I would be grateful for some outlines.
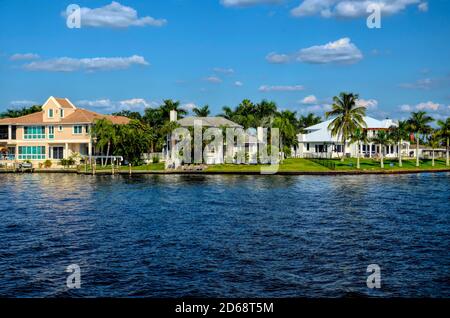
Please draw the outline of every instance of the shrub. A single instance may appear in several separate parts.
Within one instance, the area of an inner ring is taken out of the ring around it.
[[[50,168],[52,165],[52,161],[48,159],[44,162],[44,167],[46,168]]]
[[[160,161],[159,157],[157,156],[153,156],[152,159],[152,163],[155,164],[159,163]]]

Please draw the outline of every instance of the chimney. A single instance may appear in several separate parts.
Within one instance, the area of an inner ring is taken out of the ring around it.
[[[171,110],[170,113],[170,122],[173,122],[177,121],[177,111],[173,110]]]

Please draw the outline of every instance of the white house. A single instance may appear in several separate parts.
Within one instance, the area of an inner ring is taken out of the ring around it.
[[[295,157],[302,158],[310,156],[325,156],[335,158],[341,155],[343,146],[342,142],[338,136],[332,136],[331,131],[327,128],[333,119],[305,128],[306,133],[302,134],[298,134],[298,146],[291,150]],[[348,140],[347,146],[344,152],[347,157],[356,157],[359,153],[364,157],[378,157],[380,153],[380,146],[371,142],[361,145],[360,150],[356,143],[351,144]],[[375,135],[378,130],[386,130],[398,124],[390,119],[379,120],[369,117],[364,117],[367,127],[364,129],[367,130],[369,139]],[[399,150],[397,145],[385,146],[385,157],[397,157]],[[409,155],[409,142],[405,141],[400,150],[403,156]]]
[[[257,164],[258,142],[255,129],[249,129],[244,132],[244,146],[239,146],[236,140],[231,153],[227,153],[226,137],[224,132],[223,142],[219,148],[220,149],[207,149],[204,158],[204,163],[209,165],[214,164],[222,164],[229,161],[228,159],[235,161],[235,158],[238,153],[245,152],[246,162],[252,164]],[[190,128],[194,127],[194,123],[201,123],[202,128],[217,128],[221,129],[230,128],[243,128],[242,126],[232,121],[222,117],[187,117],[180,119],[177,118],[177,111],[171,111],[170,116],[170,121],[175,122],[182,128]],[[178,168],[182,163],[180,158],[173,158],[172,150],[174,145],[169,134],[164,149],[164,156],[166,159],[166,165],[168,166],[173,165]],[[232,158],[227,158],[228,155]]]

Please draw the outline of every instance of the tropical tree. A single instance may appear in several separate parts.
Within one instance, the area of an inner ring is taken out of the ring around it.
[[[389,132],[389,137],[393,142],[397,143],[398,149],[398,157],[399,167],[403,167],[402,158],[402,154],[401,150],[403,143],[404,140],[407,140],[408,136],[408,125],[407,121],[399,121],[397,125],[395,126],[391,126]]]
[[[380,163],[382,170],[384,167],[384,158],[385,146],[389,144],[390,144],[389,134],[385,131],[383,130],[379,130],[371,139],[372,142],[379,145],[380,149]]]
[[[204,105],[204,106],[199,108],[195,108],[193,109],[193,113],[194,113],[196,117],[207,117],[211,114],[210,113],[209,105]]]
[[[449,158],[450,138],[450,118],[448,118],[444,121],[439,119],[437,123],[439,127],[438,133],[437,131],[438,136],[444,140],[446,145],[446,166],[450,166]]]
[[[438,134],[438,131],[433,131],[430,135],[428,139],[428,145],[431,147],[432,151],[432,165],[434,168],[435,164],[435,149],[439,148],[441,144],[441,140],[442,140]]]
[[[121,116],[129,118],[129,119],[142,120],[142,116],[140,112],[138,112],[127,110],[123,110],[118,112],[112,113],[113,116]]]
[[[331,122],[328,127],[333,137],[337,136],[341,141],[343,146],[342,153],[342,161],[344,161],[345,150],[347,145],[347,141],[356,130],[365,128],[367,125],[364,120],[364,117],[366,113],[366,108],[362,106],[358,106],[356,102],[359,96],[356,94],[342,92],[339,97],[337,96],[333,97],[334,102],[332,105],[332,110],[326,113],[326,118],[335,117]]]
[[[142,154],[148,152],[151,143],[154,142],[155,135],[150,127],[146,124],[138,120],[131,120],[129,124],[125,125],[119,125],[115,126],[117,139],[116,137],[114,148],[114,154],[122,156],[129,162],[134,165],[140,165]]]
[[[303,115],[302,114],[298,120],[297,128],[299,133],[305,133],[305,128],[318,124],[322,122],[322,118],[312,113],[310,113],[305,116]]]
[[[427,115],[425,111],[420,111],[416,112],[412,112],[411,117],[407,120],[408,124],[409,132],[415,134],[416,144],[416,167],[420,167],[419,155],[420,135],[424,135],[430,132],[432,128],[428,125],[434,121],[432,117]]]
[[[36,112],[40,112],[42,110],[42,106],[40,105],[34,105],[30,107],[24,107],[20,109],[8,109],[4,112],[0,113],[0,118],[15,118],[31,114]]]
[[[274,118],[273,123],[273,127],[279,129],[280,136],[282,144],[282,150],[284,154],[290,155],[292,146],[297,146],[298,142],[296,131],[296,113],[288,110],[286,110],[281,112]]]
[[[96,149],[101,151],[102,155],[104,154],[104,148],[107,147],[106,153],[106,157],[108,157],[111,149],[111,145],[115,143],[117,137],[115,128],[112,122],[105,118],[103,118],[96,121],[95,122],[91,130],[91,134],[95,141],[95,145]],[[102,157],[101,162],[102,166],[107,165],[107,160],[104,162]]]
[[[364,144],[368,143],[368,139],[367,130],[357,128],[353,133],[350,139],[351,144],[352,143],[357,143],[358,150],[357,153],[357,169],[360,169],[360,163],[361,149],[361,145]]]

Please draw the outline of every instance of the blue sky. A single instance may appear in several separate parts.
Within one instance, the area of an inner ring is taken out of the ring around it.
[[[359,93],[363,103],[369,106],[369,113],[375,117],[405,118],[411,110],[427,110],[437,117],[450,116],[450,0],[382,0],[381,29],[369,29],[366,24],[368,0],[164,0],[140,1],[124,0],[114,3],[110,1],[0,0],[0,110],[34,103],[43,103],[50,95],[69,98],[79,106],[105,113],[122,109],[141,110],[146,106],[153,106],[168,98],[179,100],[188,108],[209,104],[215,114],[225,105],[234,106],[246,97],[256,102],[265,99],[273,100],[283,109],[295,110],[300,114],[312,111],[322,116],[332,97],[342,91]],[[81,29],[71,29],[66,26],[65,9],[71,2],[81,6]]]

